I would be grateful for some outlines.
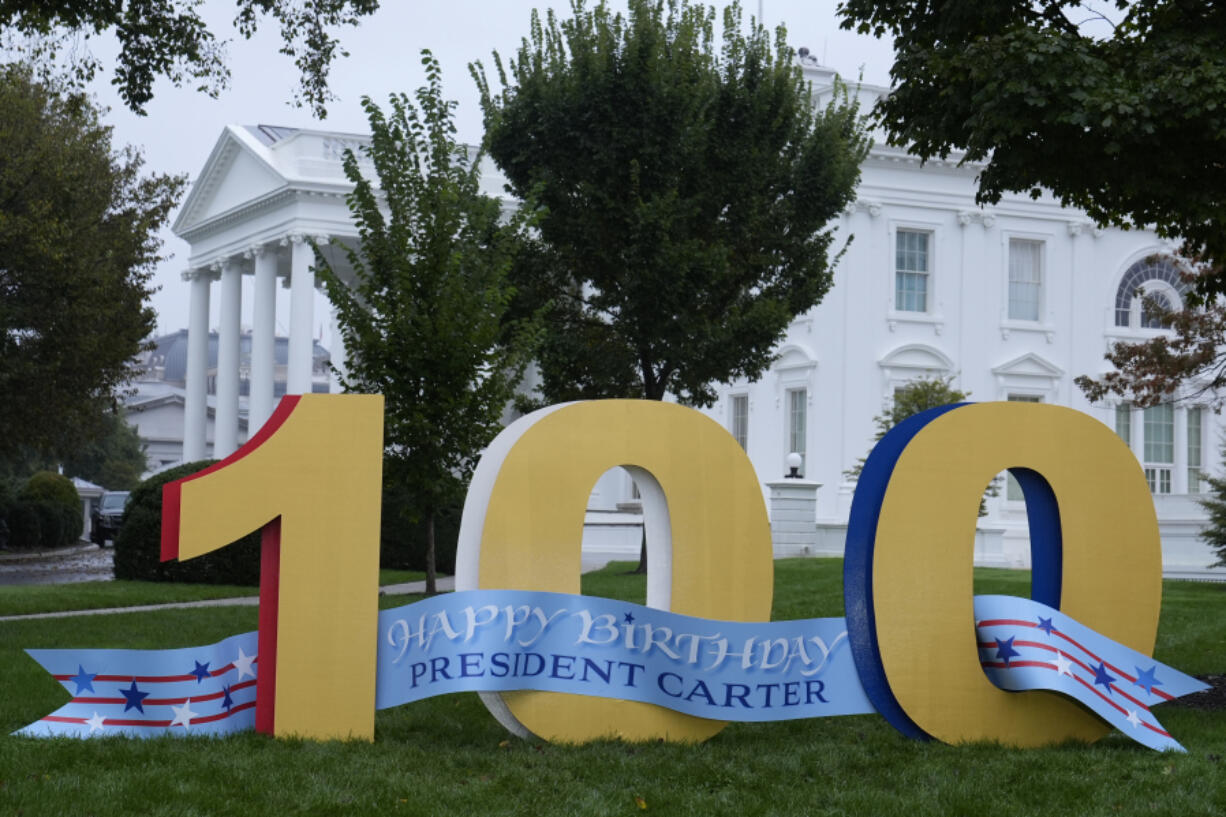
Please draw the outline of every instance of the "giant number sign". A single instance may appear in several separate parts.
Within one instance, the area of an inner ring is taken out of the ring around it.
[[[848,523],[844,589],[847,618],[770,622],[773,570],[769,528],[759,483],[743,451],[723,428],[698,412],[672,404],[619,400],[565,404],[535,412],[511,424],[490,444],[473,477],[461,522],[455,593],[379,613],[377,607],[382,397],[308,395],[286,398],[256,437],[223,463],[164,487],[163,558],[189,558],[217,549],[255,529],[263,530],[259,631],[206,647],[159,651],[30,651],[74,696],[71,702],[21,731],[31,735],[256,728],[275,735],[373,738],[374,710],[453,691],[478,690],[495,718],[516,734],[574,743],[612,735],[632,740],[702,741],[733,720],[757,721],[879,712],[904,734],[956,743],[986,739],[1026,747],[1101,737],[1112,725],[1154,749],[1181,749],[1151,714],[1151,706],[1205,686],[1152,659],[1161,591],[1161,554],[1155,514],[1143,476],[1129,449],[1101,423],[1072,409],[1025,403],[959,404],[925,412],[901,423],[881,440],[864,465]],[[580,548],[588,494],[599,475],[615,465],[630,469],[642,493],[649,558],[648,607],[579,596]],[[1025,493],[1033,561],[1032,598],[973,596],[972,563],[976,511],[984,485],[1004,468],[1014,473]]]

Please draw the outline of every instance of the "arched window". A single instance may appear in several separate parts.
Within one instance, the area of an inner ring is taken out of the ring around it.
[[[1122,276],[1117,291],[1115,307],[1115,326],[1126,327],[1132,325],[1133,303],[1138,296],[1149,299],[1164,309],[1175,310],[1180,308],[1182,296],[1188,292],[1190,286],[1182,280],[1179,268],[1172,258],[1152,256],[1132,264]],[[1146,311],[1142,300],[1138,324],[1145,328],[1165,328],[1163,322],[1155,315]]]

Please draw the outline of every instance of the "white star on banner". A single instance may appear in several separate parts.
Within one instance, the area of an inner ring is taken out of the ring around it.
[[[91,736],[95,731],[102,731],[104,727],[104,718],[102,717],[95,711],[92,717],[86,720],[86,724],[90,725],[90,732]]]
[[[240,646],[238,658],[232,664],[238,672],[238,679],[240,680],[246,675],[250,675],[253,679],[257,676],[251,668],[256,656],[246,656]]]
[[[185,730],[189,731],[191,718],[195,717],[199,714],[190,709],[190,699],[187,699],[183,706],[172,706],[175,716],[171,723],[171,727],[178,725],[184,726]]]
[[[1062,652],[1058,651],[1056,653],[1056,667],[1059,675],[1067,675],[1072,677],[1071,662],[1064,656]]]
[[[1141,723],[1136,710],[1129,710],[1128,712],[1127,721],[1132,724],[1134,728],[1140,728]]]

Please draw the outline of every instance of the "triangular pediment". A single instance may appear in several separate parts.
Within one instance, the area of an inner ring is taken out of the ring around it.
[[[241,131],[232,127],[226,127],[199,176],[192,185],[173,227],[174,233],[181,235],[196,226],[240,207],[287,185],[287,181],[261,153],[265,151],[264,147]]]
[[[993,373],[998,376],[1027,377],[1058,378],[1063,376],[1064,372],[1061,368],[1034,353],[1028,353],[992,368]]]

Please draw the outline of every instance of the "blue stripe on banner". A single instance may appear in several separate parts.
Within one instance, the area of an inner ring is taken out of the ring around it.
[[[874,712],[859,682],[847,642],[845,620],[840,618],[754,623],[706,620],[604,598],[541,592],[487,590],[458,592],[381,613],[376,707],[385,708],[452,691],[544,690],[652,703],[695,716],[731,721],[767,721]]]
[[[647,702],[701,717],[733,721],[766,721],[868,713],[875,711],[859,680],[848,642],[846,620],[837,618],[755,623],[726,622],[696,618],[604,598],[528,591],[482,590],[441,595],[380,613],[376,706],[381,709],[447,693],[473,691],[545,690]],[[68,704],[15,733],[34,737],[187,734],[217,735],[254,728],[257,633],[245,633],[206,647],[163,650],[28,650],[29,654],[59,681],[72,698]],[[1110,640],[1045,605],[1020,597],[976,596],[975,609],[980,654],[985,673],[997,686],[1010,691],[1049,690],[1075,697],[1129,737],[1155,749],[1183,749],[1152,716],[1153,705],[1206,688],[1205,684]]]
[[[1185,695],[1207,689],[1207,685],[1112,640],[1041,603],[1019,597],[986,595],[974,597],[974,606],[982,667],[991,681],[1000,688],[1013,691],[1050,690],[1073,697],[1130,738],[1157,750],[1185,751],[1158,722],[1150,710],[1152,706]]]

